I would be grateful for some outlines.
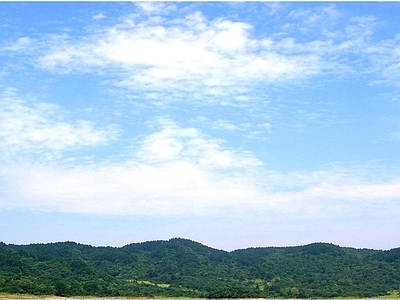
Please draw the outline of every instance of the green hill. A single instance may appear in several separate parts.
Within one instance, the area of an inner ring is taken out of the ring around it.
[[[69,242],[23,245],[15,245],[0,243],[0,292],[24,294],[70,296],[124,296],[128,297],[179,296],[221,298],[281,297],[291,298],[373,297],[389,295],[397,295],[400,290],[400,247],[387,251],[347,248],[325,243],[316,243],[304,246],[286,247],[250,248],[228,252],[211,248],[190,240],[182,239],[172,239],[168,241],[155,241],[131,244],[120,248],[108,247],[96,247]]]

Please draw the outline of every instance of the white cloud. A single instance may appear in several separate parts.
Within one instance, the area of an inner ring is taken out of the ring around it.
[[[306,9],[299,9],[293,10],[288,14],[286,18],[294,20],[298,20],[302,26],[297,26],[300,25],[296,23],[297,29],[298,30],[302,31],[306,30],[307,31],[311,29],[315,29],[314,26],[318,25],[320,30],[328,24],[332,25],[333,22],[337,21],[341,14],[335,7],[334,5],[327,5],[329,6],[324,6],[316,8]]]
[[[63,212],[127,215],[238,215],[255,212],[279,213],[288,218],[315,218],[389,214],[400,211],[394,200],[400,197],[400,178],[394,178],[379,183],[373,180],[367,180],[363,173],[353,169],[334,168],[324,171],[281,174],[269,171],[251,152],[223,147],[223,141],[208,138],[195,128],[182,128],[167,118],[161,118],[156,123],[154,132],[137,141],[121,161],[78,166],[51,162],[41,164],[30,162],[9,163],[0,168],[0,173],[7,179],[9,196],[1,201],[0,207],[28,207],[36,209]]]
[[[29,37],[20,37],[13,43],[7,46],[4,46],[0,48],[1,51],[20,51],[25,50],[34,45],[35,41]]]
[[[125,23],[115,25],[96,32],[80,40],[76,40],[70,37],[53,38],[40,53],[36,63],[43,68],[60,73],[76,71],[89,72],[98,68],[106,68],[119,71],[115,73],[111,72],[117,85],[144,92],[149,90],[164,95],[172,92],[174,96],[186,97],[187,93],[198,94],[200,99],[206,96],[233,96],[241,99],[255,85],[299,80],[322,73],[328,65],[321,56],[315,55],[306,49],[301,50],[298,46],[295,52],[283,45],[284,41],[275,41],[271,39],[258,39],[251,37],[252,28],[249,24],[220,18],[209,20],[198,12],[181,19],[154,21],[150,19],[141,22],[134,19],[127,19]],[[149,10],[155,3],[140,3]],[[42,40],[44,46],[47,41]]]
[[[161,130],[147,136],[142,143],[141,149],[138,153],[138,159],[150,162],[164,162],[173,161],[177,159],[183,159],[204,168],[249,168],[261,165],[261,161],[257,160],[250,152],[233,150],[234,149],[225,149],[221,146],[222,141],[217,139],[206,139],[198,129],[194,128],[181,128],[169,119],[162,118],[158,120],[162,126]]]
[[[135,5],[144,13],[148,15],[160,15],[168,13],[172,11],[176,10],[176,5],[172,4],[173,3],[153,2],[136,2]]]
[[[36,57],[36,66],[58,73],[83,72],[97,72],[111,77],[105,78],[108,83],[134,90],[140,94],[140,98],[172,100],[177,99],[205,100],[212,98],[222,102],[236,100],[251,99],[255,87],[273,83],[297,83],[315,76],[327,74],[333,75],[373,73],[387,81],[394,75],[397,79],[398,67],[396,56],[398,43],[392,41],[373,43],[372,37],[376,26],[376,19],[372,17],[354,17],[346,20],[333,4],[309,10],[300,9],[291,11],[286,18],[291,22],[270,36],[257,38],[252,35],[254,27],[244,22],[236,22],[225,18],[208,19],[200,12],[189,14],[182,18],[168,19],[159,16],[176,9],[176,5],[161,3],[140,2],[135,4],[141,12],[148,16],[128,15],[123,23],[99,29],[80,38],[74,38],[65,34],[59,35],[48,35],[36,40],[23,36],[13,44],[2,48],[3,51],[28,51]],[[357,59],[348,59],[346,55],[357,55]],[[304,37],[292,34],[299,31],[304,33]]]
[[[98,14],[93,16],[92,18],[97,20],[98,19],[103,19],[107,17],[102,13],[100,13]]]
[[[63,111],[59,106],[52,104],[40,102],[30,104],[19,98],[15,89],[7,89],[0,96],[0,146],[4,155],[20,152],[32,152],[36,153],[46,151],[59,151],[94,145],[105,144],[116,137],[118,133],[118,129],[115,125],[104,128],[97,128],[93,122],[85,120],[78,120],[72,123],[63,121]]]
[[[124,22],[108,27],[100,28],[80,38],[74,38],[65,34],[58,35],[45,35],[40,40],[22,36],[13,44],[2,47],[2,51],[27,51],[35,57],[36,66],[58,73],[81,72],[97,72],[105,76],[108,83],[113,83],[117,86],[134,90],[140,94],[139,98],[162,98],[166,101],[177,99],[205,100],[210,97],[223,102],[227,99],[231,100],[251,99],[255,87],[273,83],[297,83],[315,76],[327,74],[359,74],[372,73],[386,81],[393,77],[398,78],[398,40],[394,40],[374,42],[371,38],[375,31],[376,19],[372,17],[355,17],[348,19],[333,5],[329,5],[307,10],[303,9],[291,11],[286,18],[290,23],[283,26],[281,31],[262,37],[253,37],[253,28],[249,23],[232,21],[226,18],[207,19],[201,12],[191,13],[182,18],[169,19],[159,16],[177,8],[173,4],[145,2],[138,2],[135,7],[146,16],[135,14],[127,16]],[[357,59],[349,59],[348,55],[356,55]],[[305,34],[300,36],[297,34],[299,30]],[[102,13],[94,17],[103,17]]]
[[[276,2],[267,2],[266,4],[269,9],[270,9],[270,13],[268,14],[272,15],[276,15],[275,14],[282,9],[282,3]]]
[[[241,205],[251,202],[257,192],[251,178],[245,175],[262,163],[248,152],[224,148],[218,140],[207,139],[195,128],[182,128],[166,118],[160,120],[160,129],[144,138],[137,150],[132,153],[131,158],[123,162],[81,166],[40,165],[29,163],[4,167],[2,172],[8,178],[12,178],[16,195],[14,203],[2,204],[12,206],[27,206],[39,209],[87,213],[112,214],[162,214],[169,215],[190,213],[191,214],[218,213],[234,204]]]
[[[229,121],[220,119],[213,122],[211,122],[207,119],[203,120],[201,118],[197,121],[203,122],[210,125],[214,129],[221,130],[232,133],[235,132],[241,132],[243,137],[251,138],[258,137],[263,134],[270,134],[272,131],[272,125],[269,123],[262,123],[258,124],[249,122],[241,123],[238,122],[235,124]]]
[[[370,74],[378,74],[381,76],[376,76],[375,84],[386,83],[393,84],[398,86],[400,77],[400,36],[397,36],[393,39],[385,40],[375,45],[370,45],[362,50],[366,54],[371,58],[371,65],[369,71]]]
[[[214,128],[229,131],[235,131],[239,130],[239,127],[236,125],[230,122],[223,120],[218,120],[214,122],[213,125]]]
[[[57,105],[21,100],[11,88],[0,97],[0,144],[2,156],[10,158],[0,165],[0,175],[7,179],[8,201],[0,200],[0,206],[33,208],[66,212],[139,215],[210,214],[236,213],[260,211],[279,212],[302,217],[337,216],[357,214],[361,208],[370,213],[393,213],[399,210],[394,200],[399,199],[400,179],[396,177],[383,182],[365,179],[365,175],[350,169],[345,172],[332,169],[326,171],[282,174],[272,172],[251,152],[226,146],[223,140],[209,138],[198,129],[181,127],[167,118],[160,118],[152,133],[137,138],[128,152],[124,152],[119,161],[82,165],[69,161],[30,160],[27,155],[14,162],[17,152],[29,153],[40,158],[44,152],[51,154],[90,146],[105,145],[117,137],[118,131],[116,126],[101,127],[88,120],[67,120],[65,112]],[[147,98],[163,103],[177,97],[182,99],[201,100],[212,97],[225,104],[233,99],[244,102],[251,100],[258,87],[274,83],[290,83],[329,73],[341,74],[352,72],[359,74],[372,73],[387,81],[399,83],[399,38],[373,43],[375,18],[353,18],[339,29],[331,29],[329,23],[338,21],[339,15],[332,5],[319,11],[311,10],[292,11],[287,18],[299,22],[267,37],[254,37],[252,25],[222,18],[208,19],[200,13],[194,13],[182,18],[168,20],[158,15],[174,7],[168,4],[143,2],[137,4],[142,15],[129,16],[123,23],[91,32],[87,31],[77,38],[66,35],[47,35],[39,38],[21,37],[14,44],[4,46],[0,51],[20,53],[26,51],[35,57],[35,66],[57,73],[84,72],[97,72],[104,75],[107,82],[136,91],[136,98]],[[248,124],[249,115],[242,123],[208,117],[199,117],[197,121],[207,123],[209,127],[231,131],[242,131],[256,136],[272,130],[272,125],[259,117]],[[297,113],[309,119],[321,118],[318,114],[297,109]],[[295,39],[290,30],[300,30],[304,35]],[[316,32],[308,33],[324,20]],[[358,57],[351,61],[346,54]]]

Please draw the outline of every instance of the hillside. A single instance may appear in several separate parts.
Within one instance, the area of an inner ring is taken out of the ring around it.
[[[69,296],[124,296],[128,297],[179,296],[218,298],[280,297],[291,298],[372,297],[388,295],[397,295],[400,290],[400,248],[386,251],[346,248],[324,243],[316,243],[304,246],[288,247],[251,248],[229,252],[211,248],[190,240],[182,239],[172,239],[168,241],[155,241],[132,244],[117,248],[111,247],[96,247],[69,242],[23,245],[15,245],[0,243],[0,292],[25,294]]]

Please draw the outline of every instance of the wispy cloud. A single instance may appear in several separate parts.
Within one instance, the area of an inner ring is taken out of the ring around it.
[[[153,132],[139,139],[128,149],[124,159],[117,162],[104,162],[95,164],[77,165],[53,162],[38,163],[26,161],[5,164],[1,169],[1,173],[11,182],[8,193],[15,195],[14,200],[3,200],[1,207],[29,207],[35,209],[65,212],[128,215],[221,215],[228,214],[239,215],[252,212],[279,213],[289,218],[320,218],[332,216],[338,217],[371,214],[390,214],[398,210],[393,200],[400,197],[400,179],[395,177],[380,183],[369,180],[363,173],[355,170],[340,168],[332,168],[324,171],[285,173],[272,172],[249,151],[235,149],[224,147],[223,141],[209,138],[196,128],[182,127],[164,116],[152,124]]]
[[[142,12],[147,15],[164,15],[168,13],[177,9],[176,5],[172,3],[156,2],[137,2],[136,5],[141,11]]]
[[[253,168],[262,164],[249,152],[236,150],[223,147],[220,140],[208,139],[196,128],[181,128],[168,119],[162,118],[157,123],[158,130],[142,139],[140,146],[135,148],[127,160],[115,163],[103,163],[85,166],[61,166],[56,163],[40,165],[28,163],[16,166],[10,165],[4,168],[2,173],[12,178],[19,195],[23,195],[12,206],[27,205],[34,208],[85,213],[86,212],[105,214],[162,214],[169,215],[190,213],[194,214],[215,213],[224,207],[228,207],[236,202],[240,204],[246,197],[253,195],[254,191],[252,180],[245,175]]]
[[[362,50],[364,53],[371,57],[371,63],[369,71],[377,75],[379,71],[380,76],[375,76],[375,79],[373,83],[378,84],[386,83],[387,84],[392,84],[398,86],[400,77],[400,37],[396,36],[395,38],[382,41],[379,44],[371,45]]]
[[[291,11],[285,18],[291,22],[285,24],[285,30],[298,31],[302,34],[315,34],[315,30],[320,34],[325,35],[329,35],[329,30],[339,21],[341,16],[341,12],[336,9],[334,5],[327,5],[324,6],[306,9],[296,9]]]
[[[287,10],[285,4],[268,4],[267,18],[278,18],[271,30],[264,30],[265,23],[252,24],[251,17],[209,17],[184,5],[142,2],[131,6],[136,9],[114,19],[115,11],[94,12],[88,15],[89,25],[55,33],[26,31],[13,42],[1,42],[0,55],[7,66],[13,65],[33,74],[24,88],[44,82],[56,82],[55,86],[35,87],[31,93],[68,93],[75,83],[86,107],[94,106],[112,121],[73,116],[80,108],[64,98],[38,101],[19,95],[16,89],[5,89],[0,98],[0,183],[5,189],[0,191],[0,207],[108,215],[195,216],[240,216],[260,213],[263,219],[278,215],[283,219],[339,218],[400,213],[396,200],[400,197],[400,177],[394,172],[372,176],[366,171],[344,163],[342,168],[320,165],[339,159],[359,159],[362,166],[369,157],[391,160],[385,153],[335,155],[342,151],[358,151],[361,140],[367,148],[370,143],[367,130],[361,124],[371,124],[371,116],[361,116],[366,101],[335,99],[347,93],[338,93],[336,88],[349,85],[335,85],[335,79],[348,76],[362,86],[366,83],[398,85],[400,48],[398,36],[377,38],[377,18],[369,16],[349,17],[338,10],[335,5],[317,5],[312,8]],[[98,89],[91,76],[104,81],[101,88],[111,87],[119,93],[103,95],[100,102],[96,98],[84,99],[86,89]],[[346,132],[350,127],[334,128],[332,119],[351,119],[362,119],[357,128],[351,128],[351,134],[364,136],[354,142]],[[308,159],[303,165],[306,170],[294,172],[296,167],[274,171],[272,165],[290,165],[296,159]],[[18,83],[23,82],[23,76],[10,67],[4,67],[3,77]],[[302,126],[307,132],[300,137],[287,124]],[[344,150],[335,144],[335,137],[346,138]],[[337,147],[331,157],[323,151],[329,147]],[[397,132],[399,128],[382,128],[386,132]],[[298,155],[297,140],[301,143],[303,153]],[[100,26],[105,15],[108,27]],[[393,133],[392,146],[400,135]],[[380,112],[390,106],[376,106]],[[147,102],[159,104],[148,109]],[[314,160],[309,150],[319,156]]]
[[[194,128],[181,128],[169,119],[161,118],[159,121],[162,126],[161,130],[146,137],[142,143],[142,147],[139,153],[139,157],[148,161],[156,161],[160,160],[164,161],[173,160],[177,158],[190,161],[195,164],[203,167],[220,168],[248,168],[258,166],[262,164],[259,160],[255,158],[251,152],[241,151],[230,149],[225,149],[221,144],[224,140],[212,139],[206,139],[198,129]]]
[[[144,20],[133,15],[127,17],[123,23],[94,31],[81,38],[76,39],[66,35],[43,37],[35,46],[40,48],[37,52],[36,62],[39,67],[58,73],[87,72],[106,70],[115,85],[133,90],[148,98],[186,98],[190,92],[190,99],[204,100],[208,97],[229,97],[233,99],[243,99],[256,86],[274,83],[295,83],[314,76],[332,72],[347,72],[354,67],[340,57],[345,51],[359,51],[364,45],[362,41],[364,36],[370,32],[365,22],[351,20],[347,31],[328,38],[327,34],[298,41],[284,35],[286,29],[282,28],[283,36],[276,35],[257,38],[253,35],[253,28],[249,23],[233,21],[225,18],[209,19],[199,12],[187,14],[184,18],[168,19],[150,17]],[[332,6],[328,6],[318,14],[308,11],[292,11],[288,17],[302,20],[309,27],[319,20],[328,18],[335,18],[336,11]],[[165,7],[160,3],[139,3],[138,6],[143,12],[160,15]],[[14,44],[3,47],[3,51],[20,51],[33,41],[28,37],[22,37]],[[350,44],[354,46],[344,46]]]
[[[107,16],[102,13],[100,13],[95,15],[92,17],[92,18],[96,20],[101,19],[107,18],[105,17]]]
[[[42,153],[48,151],[52,152],[69,150],[89,146],[93,146],[101,144],[106,144],[117,137],[119,131],[118,126],[112,125],[105,128],[98,128],[93,122],[85,120],[77,120],[73,122],[68,122],[63,120],[64,111],[58,105],[40,102],[32,103],[28,103],[19,97],[16,90],[11,88],[5,90],[0,96],[0,146],[2,149],[2,155],[11,156],[18,152],[31,153]]]
[[[241,133],[243,137],[248,137],[252,138],[258,135],[263,134],[268,134],[272,132],[272,125],[267,122],[262,123],[250,122],[238,122],[230,121],[219,119],[215,121],[211,121],[205,117],[201,117],[197,120],[209,125],[211,128],[222,131],[230,133]]]
[[[20,37],[14,42],[4,46],[0,48],[1,51],[16,51],[14,52],[24,51],[28,49],[30,47],[34,45],[36,41],[29,37]]]

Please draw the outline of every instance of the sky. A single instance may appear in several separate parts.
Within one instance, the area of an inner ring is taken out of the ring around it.
[[[181,237],[191,239],[212,247],[229,251],[251,247],[290,246],[321,242],[356,248],[389,249],[400,247],[400,51],[400,2],[43,2],[0,2],[0,241],[13,244],[43,243],[69,241],[98,246],[121,246],[132,243]]]

